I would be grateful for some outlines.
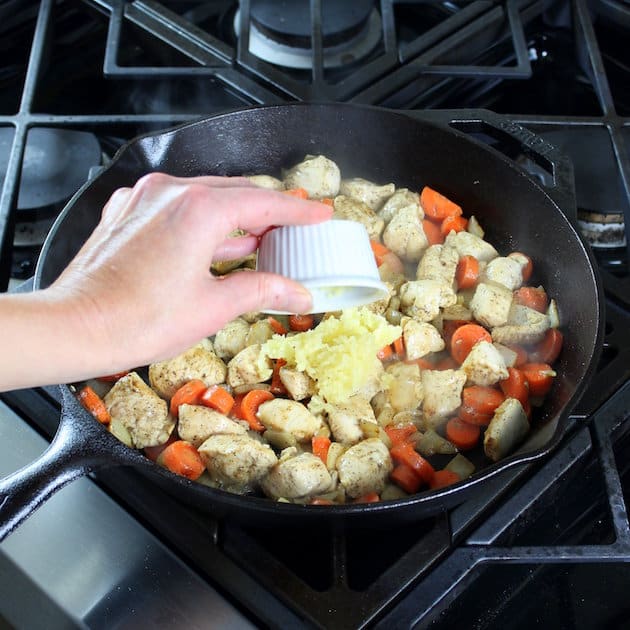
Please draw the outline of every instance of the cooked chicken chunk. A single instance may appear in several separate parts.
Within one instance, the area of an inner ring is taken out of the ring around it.
[[[178,416],[178,433],[181,439],[186,440],[198,448],[210,435],[221,434],[243,434],[247,433],[247,428],[243,425],[214,410],[204,406],[184,404],[179,407]]]
[[[425,422],[426,428],[436,430],[442,427],[448,419],[458,408],[461,404],[461,393],[466,381],[466,374],[459,370],[423,370],[421,376],[424,393],[424,399],[422,405],[422,409],[425,416]]]
[[[424,213],[420,205],[419,194],[411,191],[405,188],[401,188],[396,190],[392,196],[387,200],[378,212],[379,216],[384,220],[386,224],[390,222],[394,215],[402,208],[409,206],[416,206],[419,218],[424,218]]]
[[[326,466],[320,458],[310,453],[302,453],[295,456],[280,460],[268,473],[261,482],[261,486],[266,495],[274,499],[284,498],[289,499],[302,499],[309,498],[328,491],[332,485],[332,478]]]
[[[284,183],[280,180],[274,177],[267,175],[252,175],[247,177],[252,183],[259,187],[271,190],[282,191],[285,189]]]
[[[246,347],[230,360],[227,367],[227,382],[232,387],[237,387],[243,385],[261,383],[267,380],[272,376],[273,370],[271,359],[265,357],[263,368],[259,366],[259,360],[261,353],[261,348],[260,343]]]
[[[331,159],[321,156],[308,156],[303,160],[284,173],[284,184],[287,189],[304,188],[310,197],[317,199],[335,197],[339,192],[341,178],[339,168]]]
[[[530,344],[538,342],[543,338],[545,333],[550,326],[549,317],[545,314],[529,308],[523,305],[513,304],[510,309],[506,324],[492,329],[492,335],[493,340],[500,343],[509,345],[516,344]]]
[[[155,393],[142,379],[137,373],[131,372],[118,380],[104,398],[104,402],[111,416],[113,421],[120,422],[127,430],[132,440],[133,446],[139,449],[150,446],[155,446],[163,444],[167,441],[175,425],[175,419],[169,415],[166,402]]]
[[[322,426],[321,419],[315,416],[302,404],[296,401],[277,398],[261,404],[258,410],[258,416],[261,422],[267,429],[280,430],[292,434],[300,442],[304,442],[310,440],[318,429]]]
[[[443,338],[434,326],[425,322],[419,322],[410,318],[403,322],[403,337],[407,358],[411,360],[420,358],[432,352],[436,352],[444,349],[445,345]]]
[[[418,206],[410,205],[399,209],[386,226],[383,235],[383,241],[385,245],[403,260],[414,262],[419,261],[429,244],[423,228]]]
[[[246,340],[249,329],[249,325],[243,318],[239,317],[229,322],[215,334],[214,345],[215,352],[222,360],[227,361],[231,359],[246,346]]]
[[[371,492],[380,493],[384,488],[393,467],[389,451],[383,442],[377,438],[370,438],[351,447],[340,456],[337,461],[337,469],[339,476],[339,481],[349,497],[356,498]]]
[[[490,243],[467,231],[455,232],[453,231],[446,237],[444,245],[447,247],[451,247],[456,249],[460,257],[466,255],[473,255],[477,260],[487,262],[498,256],[498,252]]]
[[[504,360],[501,354],[498,350],[492,343],[485,341],[478,341],[473,347],[461,366],[461,370],[465,373],[469,384],[488,386],[505,379],[509,376]]]
[[[280,381],[286,389],[290,397],[294,400],[303,400],[310,397],[317,392],[317,386],[314,380],[305,372],[301,372],[292,368],[285,367],[281,367],[279,373]]]
[[[529,422],[521,404],[517,399],[507,397],[504,402],[497,408],[490,423],[485,432],[484,439],[484,452],[489,459],[496,462],[503,458],[515,449],[525,437],[529,431]]]
[[[416,272],[416,279],[432,279],[441,280],[449,285],[454,285],[456,270],[459,260],[459,255],[455,249],[438,244],[429,246],[424,253],[418,265]]]
[[[487,284],[482,282],[478,284],[469,305],[475,319],[480,323],[490,328],[503,325],[507,322],[510,311],[513,296],[512,291],[503,286]]]
[[[361,426],[361,422],[367,422],[377,424],[374,412],[368,400],[360,396],[353,395],[346,402],[341,404],[331,405],[328,410],[328,422],[331,431],[336,441],[345,444],[353,444],[361,440],[364,436]]]
[[[430,322],[439,314],[440,308],[455,305],[457,298],[451,286],[439,280],[426,279],[406,282],[401,288],[400,293],[401,311],[406,314],[421,322]]]
[[[454,304],[456,305],[445,307],[442,311],[442,317],[443,321],[452,320],[467,321],[471,321],[473,317],[471,311],[462,304]]]
[[[212,479],[228,489],[234,491],[246,492],[258,486],[259,482],[277,462],[277,457],[271,447],[252,438],[248,435],[230,434],[212,435],[203,442],[198,450],[203,461]]]
[[[172,359],[152,364],[149,368],[149,380],[152,388],[163,398],[167,399],[171,398],[177,389],[187,382],[194,379],[200,379],[208,386],[225,382],[226,370],[226,365],[215,353],[212,344],[209,339],[205,339],[183,353]]]
[[[391,381],[388,388],[388,395],[387,399],[391,407],[394,414],[405,411],[417,409],[422,402],[424,395],[424,390],[422,385],[421,372],[419,366],[414,364],[407,364],[403,362],[398,362],[387,367],[386,372]]]
[[[359,200],[369,206],[372,210],[377,211],[383,204],[388,199],[395,193],[395,185],[392,183],[380,185],[361,178],[353,178],[351,179],[345,179],[341,181],[340,190],[340,194]]]
[[[383,220],[366,204],[356,199],[344,195],[340,195],[334,198],[334,210],[333,219],[349,220],[361,223],[366,229],[371,240],[379,240],[384,226]]]
[[[515,290],[521,286],[523,281],[522,277],[521,266],[518,261],[513,258],[507,257],[497,257],[488,263],[484,271],[483,276],[485,281],[500,284],[511,290]]]
[[[245,346],[249,346],[257,344],[263,344],[273,336],[274,332],[268,318],[261,319],[251,324],[248,331],[245,342]]]

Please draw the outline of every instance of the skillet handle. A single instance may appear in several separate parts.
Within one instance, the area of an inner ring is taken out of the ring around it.
[[[58,430],[47,450],[35,461],[0,481],[0,539],[1,541],[57,491],[75,479],[103,467],[120,463],[132,463],[133,457],[123,453],[124,446],[87,414],[67,387],[62,387],[62,412]]]

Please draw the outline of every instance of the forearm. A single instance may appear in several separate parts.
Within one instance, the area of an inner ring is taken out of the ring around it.
[[[101,356],[100,349],[91,347],[96,337],[89,332],[84,324],[85,317],[78,308],[73,307],[73,300],[58,300],[53,291],[41,291],[31,294],[0,295],[0,337],[4,359],[0,363],[0,391],[26,387],[71,382],[99,372],[109,358]]]

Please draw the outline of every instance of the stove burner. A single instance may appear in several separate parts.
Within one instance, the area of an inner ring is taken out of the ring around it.
[[[51,128],[33,128],[28,133],[20,184],[17,206],[20,211],[46,208],[66,202],[86,180],[91,166],[101,163],[101,150],[97,139],[93,134],[74,130]],[[6,128],[0,128],[0,179],[4,181],[13,140],[13,130]]]
[[[312,67],[311,27],[310,3],[306,0],[274,2],[267,0],[251,0],[251,19],[249,51],[258,58],[280,66],[297,69],[307,69]],[[336,68],[349,64],[366,56],[372,51],[381,39],[381,18],[372,1],[366,0],[349,3],[322,0],[322,37],[324,64],[325,68]],[[235,14],[235,31],[239,33],[240,11]]]

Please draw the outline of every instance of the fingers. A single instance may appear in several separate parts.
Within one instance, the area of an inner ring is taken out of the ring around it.
[[[244,236],[242,237],[228,238],[215,249],[212,261],[215,262],[220,261],[233,260],[247,256],[253,253],[258,248],[258,238],[255,236]]]
[[[258,188],[250,180],[245,177],[211,176],[202,176],[186,178],[174,177],[169,176],[173,183],[183,185],[198,184],[213,188],[237,188],[241,187],[252,188]]]
[[[298,283],[274,274],[245,271],[231,274],[220,279],[212,279],[207,298],[213,303],[208,307],[215,312],[217,319],[228,321],[245,312],[273,310],[294,313],[306,313],[312,306],[312,298],[308,290]]]

